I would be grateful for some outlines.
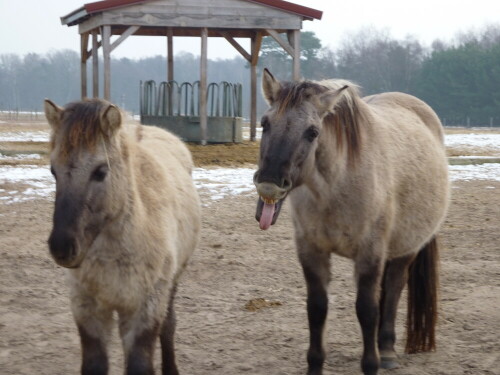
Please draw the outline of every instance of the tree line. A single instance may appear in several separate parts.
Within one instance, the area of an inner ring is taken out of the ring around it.
[[[337,49],[325,48],[313,32],[303,32],[301,38],[301,74],[304,78],[318,80],[330,78],[345,78],[359,85],[364,95],[387,91],[399,91],[415,95],[432,106],[446,125],[487,125],[500,126],[500,25],[487,25],[480,31],[471,31],[458,34],[453,42],[434,41],[429,48],[412,36],[402,39],[393,38],[387,30],[365,28],[345,36]],[[61,104],[80,98],[80,66],[78,53],[71,50],[57,50],[42,55],[33,53],[22,56],[11,54],[0,54],[0,110],[21,111],[40,111],[43,99],[47,97]],[[154,80],[158,83],[166,79],[166,59],[163,55],[139,59],[111,59],[111,100],[126,110],[135,114],[139,113],[139,95],[140,81]],[[230,59],[210,60],[208,66],[208,82],[235,82],[243,84],[243,115],[249,117],[250,76],[248,64],[241,56]],[[259,62],[259,74],[265,66],[280,79],[291,79],[291,58],[272,38],[267,37],[263,40]],[[199,78],[199,57],[189,53],[179,53],[174,58],[174,75],[177,82],[193,82]],[[263,111],[266,105],[259,91],[258,114]]]

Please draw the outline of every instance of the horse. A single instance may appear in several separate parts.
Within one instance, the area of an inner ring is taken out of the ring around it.
[[[56,182],[56,188],[52,230],[48,242],[51,256],[58,265],[67,268],[72,313],[79,332],[82,353],[81,374],[107,374],[109,369],[107,348],[116,313],[124,353],[126,374],[154,374],[153,355],[158,336],[162,345],[162,374],[178,374],[174,350],[175,313],[173,304],[178,280],[198,242],[200,227],[200,201],[191,176],[193,165],[191,155],[186,146],[174,135],[159,128],[123,123],[121,111],[114,104],[98,99],[85,99],[60,107],[49,100],[44,101],[45,114],[51,128],[50,147],[51,170]]]
[[[446,215],[449,199],[449,181],[443,129],[438,117],[427,104],[408,94],[393,92],[361,97],[358,86],[346,80],[280,82],[266,68],[263,72],[262,90],[269,107],[261,118],[262,133],[257,170],[254,175],[254,181],[259,197],[255,216],[262,231],[276,223],[284,200],[289,196],[294,230],[294,239],[307,286],[307,309],[310,338],[307,358],[309,375],[322,374],[325,357],[323,338],[328,307],[327,289],[330,278],[330,254],[334,253],[353,260],[357,293],[355,307],[363,338],[362,370],[365,375],[375,375],[380,367],[393,368],[398,366],[395,348],[395,318],[402,289],[408,283],[407,339],[406,353],[435,350],[439,256],[436,234]]]

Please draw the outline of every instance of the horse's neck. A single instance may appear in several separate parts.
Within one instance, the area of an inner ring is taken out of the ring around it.
[[[120,212],[115,224],[120,227],[125,226],[135,227],[142,222],[141,215],[146,215],[145,209],[139,195],[139,186],[141,183],[140,170],[133,168],[138,156],[138,151],[134,144],[131,140],[130,135],[126,131],[122,131],[120,135],[119,144],[119,151],[120,155],[118,157],[121,161],[120,169],[118,173],[118,180],[116,184],[119,188],[115,190],[113,196],[118,201]]]
[[[347,144],[337,145],[337,138],[334,130],[330,129],[327,132],[323,132],[319,140],[315,155],[315,168],[320,177],[326,180],[327,183],[331,183],[333,179],[337,180],[343,178],[347,171],[349,162],[348,157]]]
[[[316,151],[313,165],[309,168],[307,173],[304,175],[302,183],[309,188],[315,198],[319,200],[328,192],[330,191],[332,186],[338,185],[346,176],[347,170],[347,161],[341,156],[337,155],[336,150],[328,147],[320,143]]]
[[[329,129],[321,134],[315,154],[314,166],[303,182],[313,191],[317,191],[314,195],[319,197],[324,195],[331,199],[333,193],[337,192],[340,195],[344,195],[352,188],[353,180],[359,178],[360,171],[366,172],[370,167],[370,163],[366,161],[367,154],[366,150],[370,148],[371,141],[369,132],[365,128],[360,128],[361,134],[361,149],[357,155],[349,155],[347,141],[344,137],[342,146],[337,144],[337,136],[334,129]]]

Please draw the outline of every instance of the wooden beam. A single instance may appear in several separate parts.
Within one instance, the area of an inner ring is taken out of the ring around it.
[[[280,46],[293,57],[294,56],[294,52],[293,47],[278,34],[275,30],[271,29],[266,29],[266,32],[273,37]]]
[[[162,26],[142,26],[132,23],[128,25],[140,26],[140,29],[133,36],[154,36],[165,37],[165,29],[172,27],[174,37],[193,37],[200,38],[200,27],[174,27],[170,25]],[[249,39],[254,35],[256,31],[262,31],[267,35],[264,28],[240,29],[228,29],[217,27],[208,29],[208,37],[223,37],[218,33],[221,31],[226,31],[230,33],[232,37],[236,39],[243,38]],[[119,36],[130,26],[113,24],[111,30],[112,36]],[[279,33],[286,33],[286,31],[293,28],[282,29],[278,28],[272,28]]]
[[[92,53],[91,51],[92,59],[92,72],[93,80],[92,84],[93,90],[93,97],[95,98],[99,97],[99,77],[98,48],[99,48],[98,41],[98,34],[97,29],[92,31]]]
[[[251,55],[233,38],[230,33],[229,33],[225,31],[219,31],[219,34],[223,36],[247,61],[251,62]]]
[[[104,25],[102,28],[102,34],[101,32],[102,38],[103,53],[104,69],[104,93],[103,95],[104,99],[110,101],[111,99],[110,76],[111,72],[110,71],[110,61],[111,47],[110,43],[111,31],[111,25]]]
[[[89,33],[81,34],[81,46],[80,50],[81,54],[81,63],[80,67],[81,71],[81,99],[87,98],[87,64],[88,56],[87,52],[89,36]]]
[[[114,50],[116,48],[127,38],[132,35],[139,30],[140,27],[138,26],[131,26],[127,28],[124,33],[121,34],[119,38],[114,41],[111,45],[110,50],[110,52]]]
[[[88,56],[89,58],[92,57],[93,51],[92,49],[88,50]],[[102,42],[100,39],[97,43],[97,49],[98,49],[102,46]]]
[[[200,119],[201,141],[202,146],[207,144],[207,126],[208,122],[207,109],[207,100],[206,96],[207,90],[207,66],[208,36],[208,29],[205,27],[201,29],[201,45],[200,68],[200,78],[199,101],[200,107],[199,111]]]
[[[293,47],[294,53],[292,56],[293,60],[293,65],[292,69],[293,79],[297,81],[300,80],[300,50],[301,52],[300,45],[300,30],[290,30],[287,34],[290,42]]]
[[[199,10],[206,9],[213,12],[213,8],[214,2],[210,2],[210,5],[200,6],[199,0],[191,6],[195,13],[186,14],[185,12],[179,13],[176,8],[185,7],[185,0],[181,1],[163,1],[161,6],[153,5],[158,11],[153,10],[149,12],[143,6],[141,11],[135,11],[127,12],[125,7],[119,9],[106,11],[99,14],[94,14],[88,19],[79,24],[79,32],[82,33],[90,31],[95,28],[104,25],[134,25],[149,28],[162,28],[166,27],[185,28],[189,27],[198,28],[220,29],[263,30],[267,29],[280,30],[301,29],[303,18],[299,16],[284,17],[264,16],[257,14],[247,14],[244,16],[235,12],[231,12],[230,8],[227,4],[234,1],[219,1],[224,5],[223,14],[228,15],[223,17],[219,17],[214,14],[204,14],[199,12]],[[270,7],[263,7],[263,11],[269,13]]]

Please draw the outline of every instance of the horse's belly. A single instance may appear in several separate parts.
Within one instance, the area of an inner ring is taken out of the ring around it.
[[[296,233],[308,243],[325,252],[331,253],[351,259],[355,257],[356,253],[352,235],[347,231],[340,229],[342,226],[331,224],[327,225],[317,222],[319,223],[309,223],[309,225],[300,224],[296,223],[296,225],[301,225],[300,228],[296,228]]]
[[[405,200],[396,204],[397,209],[389,245],[389,258],[394,258],[407,255],[418,251],[435,235],[442,223],[446,214],[449,202],[449,186],[446,161],[444,160],[441,173],[436,173],[434,179],[427,178],[425,183],[419,185],[415,184],[410,191],[405,197]]]

